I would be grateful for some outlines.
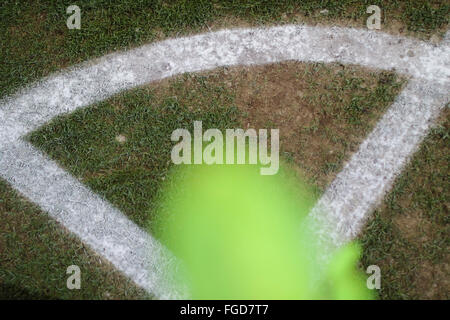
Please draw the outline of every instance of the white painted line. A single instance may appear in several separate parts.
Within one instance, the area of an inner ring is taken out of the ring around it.
[[[327,253],[331,253],[336,248],[355,238],[361,230],[369,214],[382,200],[385,194],[391,187],[397,175],[415,151],[433,123],[450,99],[449,86],[412,79],[398,97],[363,143],[328,188],[312,211],[310,216],[316,220],[318,226],[326,226],[317,229],[323,242],[328,248]]]
[[[338,62],[400,72],[413,78],[405,92],[401,95],[320,201],[312,216],[327,225],[323,240],[331,239],[334,244],[341,244],[355,236],[367,215],[391,184],[393,179],[426,133],[430,122],[437,116],[439,110],[449,99],[450,67],[450,54],[447,42],[438,47],[417,40],[397,37],[372,31],[334,27],[283,26],[268,28],[227,30],[184,38],[171,39],[125,52],[112,54],[53,75],[0,101],[0,175],[21,193],[40,206],[59,222],[139,285],[162,299],[185,297],[185,292],[175,292],[164,278],[164,269],[174,261],[157,241],[133,224],[116,209],[83,186],[52,161],[23,141],[22,137],[57,116],[105,99],[123,90],[181,73],[207,70],[222,66],[263,64],[292,60],[311,62]],[[318,207],[334,209],[332,213],[321,211]],[[146,268],[147,254],[151,265]]]

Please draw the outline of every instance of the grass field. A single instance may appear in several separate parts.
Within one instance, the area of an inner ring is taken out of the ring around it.
[[[315,187],[317,197],[321,194],[394,98],[406,81],[391,73],[382,73],[353,66],[289,63],[251,68],[225,68],[202,74],[187,74],[120,94],[106,101],[57,119],[30,135],[30,141],[64,166],[76,177],[114,204],[139,225],[144,226],[152,215],[160,184],[170,168],[170,134],[174,128],[191,126],[192,120],[203,120],[204,127],[225,128],[241,127],[266,128],[275,127],[281,130],[282,157]],[[367,16],[365,7],[377,3],[383,10],[383,31],[436,41],[446,31],[450,8],[448,1],[262,1],[202,1],[77,1],[82,11],[82,30],[67,30],[65,8],[73,3],[69,1],[6,1],[0,3],[0,97],[62,68],[111,52],[170,37],[232,27],[294,23],[323,24],[364,27]],[[448,244],[448,111],[439,125],[429,137],[368,225],[360,239],[364,246],[363,266],[379,264],[383,274],[381,298],[448,298]],[[15,193],[6,183],[0,181],[0,298],[65,298],[101,299],[148,298],[145,294],[38,209]],[[82,291],[67,291],[65,269],[72,264],[78,264],[86,276]],[[274,112],[270,109],[274,105],[286,106]]]

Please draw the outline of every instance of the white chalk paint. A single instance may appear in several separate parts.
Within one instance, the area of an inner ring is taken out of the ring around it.
[[[57,116],[108,98],[121,91],[181,73],[208,70],[221,66],[266,64],[290,60],[313,62],[356,64],[377,69],[392,70],[410,77],[411,81],[357,152],[325,193],[310,216],[324,225],[319,232],[331,250],[356,236],[368,214],[381,199],[427,132],[430,125],[449,100],[450,78],[450,55],[448,35],[443,43],[437,46],[421,41],[365,30],[331,27],[289,26],[269,28],[226,30],[189,37],[173,39],[147,45],[126,52],[116,53],[74,67],[44,79],[0,101],[0,175],[21,193],[39,205],[53,217],[140,286],[162,300],[188,296],[185,290],[176,291],[165,278],[165,270],[176,262],[162,245],[130,221],[119,211],[88,189],[40,152],[22,140],[24,136]]]

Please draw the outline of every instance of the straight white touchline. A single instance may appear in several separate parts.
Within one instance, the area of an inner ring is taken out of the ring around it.
[[[84,243],[113,263],[116,267],[140,286],[160,298],[167,299],[186,297],[185,293],[177,291],[172,287],[165,271],[176,262],[170,253],[159,243],[147,233],[139,228],[119,211],[71,176],[54,162],[26,142],[19,140],[14,144],[3,146],[0,152],[0,171],[3,177],[30,200],[38,205],[55,219],[81,238]]]
[[[131,222],[116,209],[86,188],[54,163],[20,138],[57,116],[105,99],[120,91],[177,74],[211,69],[221,66],[263,64],[289,60],[345,63],[396,71],[413,77],[405,92],[400,95],[373,132],[326,192],[311,215],[324,224],[323,238],[331,247],[342,244],[356,235],[367,215],[390,185],[398,172],[426,133],[430,122],[437,116],[439,109],[449,100],[450,56],[447,43],[437,47],[421,41],[365,30],[330,27],[290,26],[268,28],[226,30],[189,37],[173,39],[147,45],[125,52],[113,54],[59,73],[24,89],[0,102],[0,174],[16,189],[45,210],[59,222],[139,285],[162,299],[185,297],[186,291],[175,291],[166,279],[164,270],[175,261],[158,242]]]
[[[417,148],[436,118],[449,100],[449,84],[445,85],[412,79],[401,93],[376,126],[325,192],[310,214],[320,228],[316,228],[324,245],[328,247],[327,254],[356,237],[361,230],[370,212],[377,206],[392,185],[397,175]]]

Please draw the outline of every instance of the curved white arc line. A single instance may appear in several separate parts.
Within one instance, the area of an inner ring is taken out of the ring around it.
[[[86,63],[67,72],[62,72],[22,91],[19,95],[15,95],[0,102],[0,108],[5,111],[4,119],[21,129],[14,136],[25,134],[60,114],[71,112],[78,108],[103,100],[120,91],[181,73],[207,70],[222,66],[261,64],[290,60],[324,62],[339,62],[389,70],[394,69],[398,72],[421,78],[437,81],[450,81],[450,53],[427,43],[407,38],[401,38],[377,32],[357,29],[315,27],[305,26],[284,26],[258,29],[242,29],[226,30],[184,38],[170,39],[125,52],[109,55],[92,63]]]
[[[331,232],[323,237],[339,244],[352,238],[372,206],[378,201],[381,194],[376,192],[373,197],[363,195],[371,181],[384,192],[426,132],[429,123],[436,115],[439,108],[448,101],[450,54],[447,41],[437,47],[421,41],[393,36],[382,33],[355,29],[300,26],[285,26],[268,28],[228,30],[159,42],[125,52],[110,55],[61,72],[0,101],[0,174],[16,189],[46,210],[49,214],[142,287],[162,298],[176,298],[185,294],[172,291],[164,285],[162,268],[158,264],[166,265],[162,247],[151,237],[141,230],[110,205],[83,186],[54,163],[19,138],[57,116],[105,99],[120,91],[177,74],[211,69],[221,66],[262,64],[289,60],[350,63],[380,69],[394,69],[398,72],[412,76],[414,80],[385,117],[320,200],[319,205],[332,210],[333,214],[315,212],[312,216],[327,223]],[[411,132],[413,139],[403,142],[398,139],[382,157],[386,157],[385,167],[370,166],[370,161],[380,156],[384,146],[381,133],[386,125],[393,127],[396,123],[401,126],[392,133],[407,138]],[[397,118],[406,111],[417,111],[404,125]],[[140,269],[146,260],[147,249],[154,262],[152,267]],[[387,180],[380,181],[372,168],[389,174]],[[365,173],[364,183],[358,183],[352,171]],[[407,100],[405,94],[412,93],[416,88],[424,94],[412,94],[413,100]],[[390,123],[386,117],[393,117],[396,121]],[[346,195],[346,188],[350,188],[351,196]],[[402,149],[400,143],[404,143],[408,146]],[[433,92],[434,85],[440,90]],[[363,199],[355,202],[359,195]],[[417,106],[410,109],[410,103]],[[416,126],[424,129],[415,130]]]

